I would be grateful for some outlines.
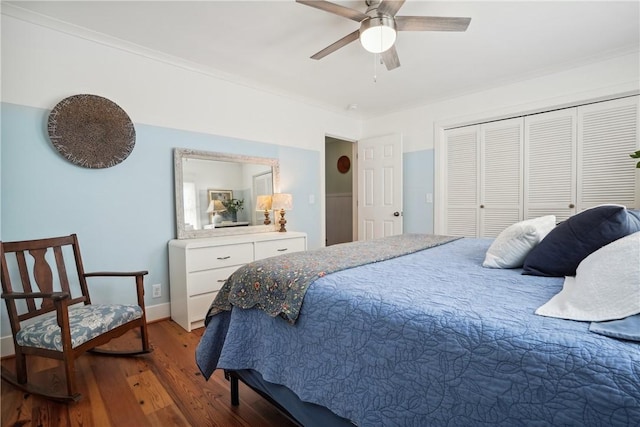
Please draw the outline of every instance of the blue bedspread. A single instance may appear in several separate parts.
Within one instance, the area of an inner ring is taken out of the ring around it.
[[[401,234],[384,238],[345,243],[308,251],[297,252],[259,260],[240,267],[226,281],[216,296],[208,311],[205,321],[206,326],[211,317],[223,311],[228,311],[235,307],[246,309],[255,307],[263,310],[273,317],[281,316],[293,325],[296,321],[308,287],[317,279],[331,273],[375,262],[379,262],[449,242],[458,237],[421,234]]]
[[[200,368],[207,377],[217,368],[258,370],[267,381],[287,386],[303,400],[320,404],[360,426],[455,426],[504,425],[636,426],[640,424],[640,346],[635,342],[617,340],[589,332],[589,323],[536,316],[533,311],[561,289],[563,279],[520,275],[521,270],[486,269],[480,266],[491,239],[464,239],[391,260],[333,273],[315,281],[307,292],[297,324],[291,325],[281,318],[273,318],[258,310],[232,310],[213,317],[195,354]]]

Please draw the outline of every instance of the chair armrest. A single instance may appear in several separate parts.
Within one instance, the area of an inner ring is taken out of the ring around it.
[[[61,328],[63,336],[69,333],[68,307],[71,302],[69,293],[57,291],[58,292],[18,292],[2,293],[1,296],[4,299],[10,299],[14,300],[19,299],[25,299],[42,298],[43,300],[52,300],[48,303],[55,309],[57,325]],[[39,315],[38,313],[42,310],[48,311],[45,307],[44,301],[40,310],[35,311],[25,319]],[[12,327],[17,326],[17,330],[21,329],[21,322],[19,319],[16,325],[13,325],[13,319],[12,321]],[[17,316],[15,305],[8,310],[13,311],[13,315]]]
[[[23,293],[25,292],[13,292],[11,293],[2,293],[1,296],[4,299],[17,299],[40,298],[46,298],[51,299],[54,301],[58,301],[71,298],[67,292],[54,292],[50,293],[36,292]]]
[[[87,277],[126,277],[143,276],[148,274],[148,271],[138,271],[136,272],[99,272],[85,273],[84,276]]]
[[[93,277],[135,277],[137,299],[138,305],[142,308],[144,313],[145,308],[144,299],[144,276],[148,274],[148,271],[138,271],[136,272],[100,272],[84,273],[84,278]]]

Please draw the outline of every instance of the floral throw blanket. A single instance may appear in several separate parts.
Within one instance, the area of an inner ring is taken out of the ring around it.
[[[280,316],[292,324],[296,322],[307,289],[317,279],[331,273],[371,263],[383,261],[443,244],[458,239],[457,237],[420,234],[405,234],[376,239],[339,244],[310,251],[291,253],[256,261],[241,267],[228,278],[207,312],[206,324],[212,316],[224,311],[228,311],[234,306],[245,309],[255,307],[264,311],[273,317]]]

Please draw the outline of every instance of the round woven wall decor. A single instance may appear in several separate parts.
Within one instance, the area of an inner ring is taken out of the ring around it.
[[[50,113],[48,119],[48,132],[50,140],[58,152],[73,164],[88,168],[106,168],[114,166],[125,160],[131,153],[135,145],[135,129],[127,113],[115,103],[105,98],[95,95],[81,94],[68,97],[59,102]]]

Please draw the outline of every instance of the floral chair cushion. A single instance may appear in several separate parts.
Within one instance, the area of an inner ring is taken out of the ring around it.
[[[107,305],[93,304],[69,308],[69,320],[71,332],[72,347],[74,348],[102,334],[142,316],[142,309],[136,305]],[[53,350],[62,351],[61,331],[57,323],[55,312],[53,315],[47,316],[31,324],[25,326],[16,334],[16,340],[19,346],[35,347]]]

